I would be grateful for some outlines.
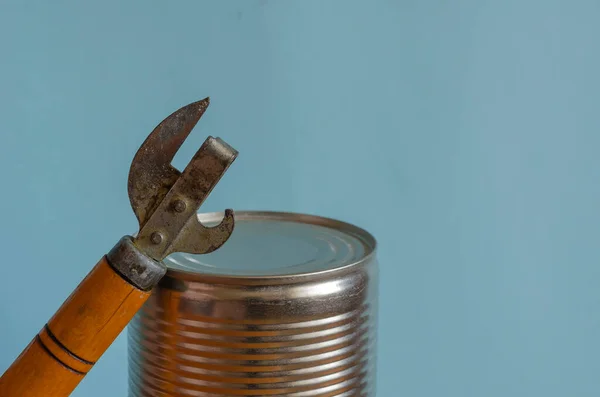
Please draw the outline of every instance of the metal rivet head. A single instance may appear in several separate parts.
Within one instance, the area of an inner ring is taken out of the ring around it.
[[[161,233],[157,232],[153,232],[151,235],[150,239],[153,244],[157,245],[161,243],[163,239],[163,237]]]
[[[181,213],[185,211],[187,206],[185,202],[182,200],[177,200],[173,202],[173,207],[176,212]]]

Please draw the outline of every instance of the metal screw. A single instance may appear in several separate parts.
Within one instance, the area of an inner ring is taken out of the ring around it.
[[[181,213],[185,211],[187,206],[185,202],[182,200],[175,200],[173,204],[174,210],[179,213]]]
[[[162,234],[158,232],[153,232],[150,237],[151,242],[156,245],[160,244],[162,242],[163,238]]]

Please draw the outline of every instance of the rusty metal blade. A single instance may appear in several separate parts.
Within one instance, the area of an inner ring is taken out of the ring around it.
[[[147,138],[136,153],[131,165],[128,181],[128,193],[133,210],[142,228],[152,214],[179,177],[180,172],[170,164],[178,150],[206,110],[209,104],[209,97],[185,106],[174,112],[160,123]]]

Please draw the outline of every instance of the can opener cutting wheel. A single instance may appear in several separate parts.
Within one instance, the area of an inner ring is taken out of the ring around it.
[[[133,210],[139,222],[140,228],[136,236],[125,236],[98,263],[71,294],[48,322],[12,364],[0,379],[0,397],[61,397],[70,395],[84,377],[121,332],[149,297],[152,289],[165,274],[167,269],[162,260],[174,251],[202,254],[214,251],[226,242],[234,228],[233,210],[226,210],[224,218],[218,226],[206,227],[197,219],[197,210],[237,156],[237,151],[219,138],[208,137],[182,173],[170,164],[176,153],[209,105],[208,97],[177,110],[160,123],[142,144],[132,162],[128,182],[128,192]]]

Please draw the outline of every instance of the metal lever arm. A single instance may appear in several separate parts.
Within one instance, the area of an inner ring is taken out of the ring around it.
[[[152,259],[136,248],[130,237],[126,236],[108,254],[104,256],[66,300],[50,320],[24,350],[0,379],[0,397],[68,397],[106,350],[123,330],[150,295],[150,291],[165,273],[166,269],[163,264]]]

